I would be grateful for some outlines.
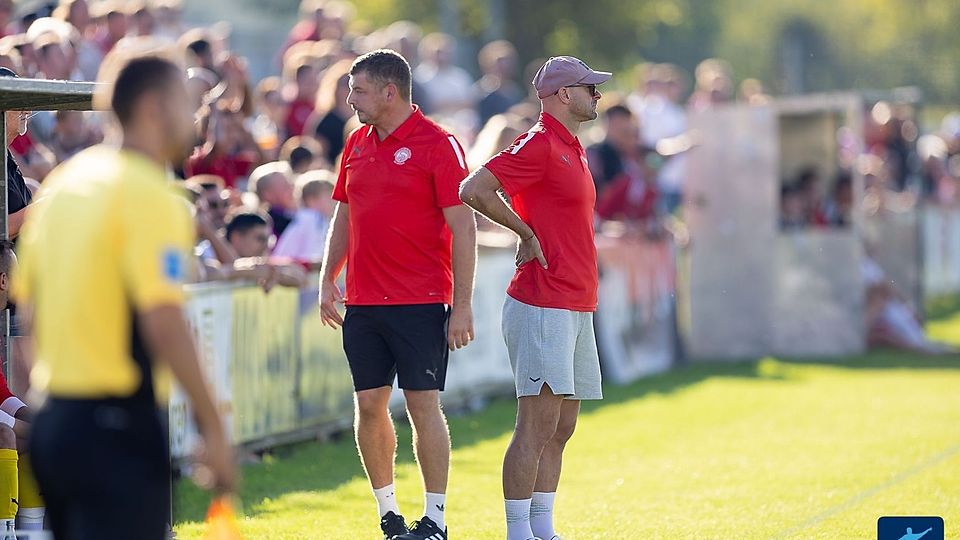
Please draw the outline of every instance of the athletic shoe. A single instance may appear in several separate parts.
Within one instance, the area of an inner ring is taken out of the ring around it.
[[[396,540],[447,540],[447,530],[441,530],[437,524],[431,519],[425,516],[419,521],[413,523],[409,533],[396,537]]]
[[[409,530],[405,522],[403,517],[398,515],[391,511],[382,517],[380,525],[381,529],[384,534],[384,540],[393,540],[400,535],[404,535],[409,532]]]

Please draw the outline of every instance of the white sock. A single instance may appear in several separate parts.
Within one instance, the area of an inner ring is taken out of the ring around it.
[[[551,540],[555,535],[553,523],[553,510],[556,493],[533,492],[530,513],[530,518],[531,528],[535,536],[544,540]]]
[[[441,530],[445,530],[445,501],[446,495],[444,494],[426,492],[425,495],[425,508],[424,515],[434,521]]]
[[[530,522],[531,499],[515,500],[506,499],[505,504],[507,528],[507,540],[529,540],[534,538]]]
[[[16,517],[16,527],[20,530],[30,531],[31,530],[36,531],[43,530],[45,511],[45,507],[37,507],[35,508],[19,508]]]
[[[379,510],[379,514],[381,518],[391,511],[400,516],[400,511],[396,499],[394,489],[394,485],[390,484],[381,488],[373,489],[373,493],[377,500]]]

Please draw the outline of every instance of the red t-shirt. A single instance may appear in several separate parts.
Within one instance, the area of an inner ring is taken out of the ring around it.
[[[248,177],[255,162],[254,156],[242,153],[235,155],[222,155],[215,157],[211,157],[203,152],[202,148],[197,150],[184,164],[184,173],[186,177],[203,174],[215,175],[222,178],[226,186],[231,188],[235,187],[238,179]]]
[[[393,305],[443,303],[452,304],[453,288],[452,255],[452,236],[443,214],[443,208],[460,205],[459,185],[467,173],[463,151],[456,139],[428,118],[414,105],[414,112],[404,123],[381,142],[373,126],[362,126],[350,135],[343,150],[338,180],[332,198],[349,205],[349,241],[346,281],[346,304],[351,305]]]
[[[9,388],[5,377],[2,372],[4,370],[0,370],[0,405],[7,399],[11,397],[16,397]]]
[[[298,100],[290,104],[286,121],[287,137],[299,136],[303,134],[307,123],[310,117],[314,112],[314,104],[311,102]]]
[[[536,260],[519,267],[506,293],[518,301],[535,306],[585,312],[595,311],[597,306],[598,277],[597,256],[593,226],[596,192],[584,150],[578,139],[553,117],[543,112],[538,123],[509,147],[490,159],[485,165],[498,179],[511,200],[512,207],[521,219],[532,228],[542,247],[549,268],[543,269]]]
[[[10,149],[19,156],[24,156],[35,146],[29,132],[25,134],[16,136],[10,145]]]
[[[610,183],[603,187],[598,195],[596,212],[602,219],[611,220],[623,219],[628,220],[644,220],[654,217],[658,193],[655,186],[645,183],[644,179],[632,177],[626,173],[621,173],[613,178]]]

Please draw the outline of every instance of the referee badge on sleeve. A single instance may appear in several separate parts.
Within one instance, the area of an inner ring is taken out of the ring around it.
[[[173,248],[169,248],[164,251],[162,259],[163,274],[170,282],[181,283],[184,281],[184,257],[180,249]]]

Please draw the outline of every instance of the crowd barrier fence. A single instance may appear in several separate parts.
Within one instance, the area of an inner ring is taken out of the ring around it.
[[[351,378],[342,348],[341,332],[322,326],[318,314],[317,285],[300,290],[277,288],[267,293],[249,284],[212,283],[187,286],[187,315],[196,337],[204,370],[216,394],[217,403],[235,444],[256,448],[317,436],[320,431],[348,426],[353,414]],[[608,381],[624,385],[642,376],[668,369],[674,360],[673,267],[673,245],[663,241],[598,238],[598,250],[601,270],[600,303],[595,322],[604,375]],[[515,270],[512,248],[480,247],[473,307],[476,342],[450,355],[446,389],[442,396],[445,405],[473,406],[497,395],[509,395],[513,390],[513,378],[501,332],[501,312],[505,291]],[[181,389],[173,387],[169,402],[171,453],[176,460],[189,456],[198,441],[190,407]],[[392,403],[400,405],[400,394],[396,391]]]

